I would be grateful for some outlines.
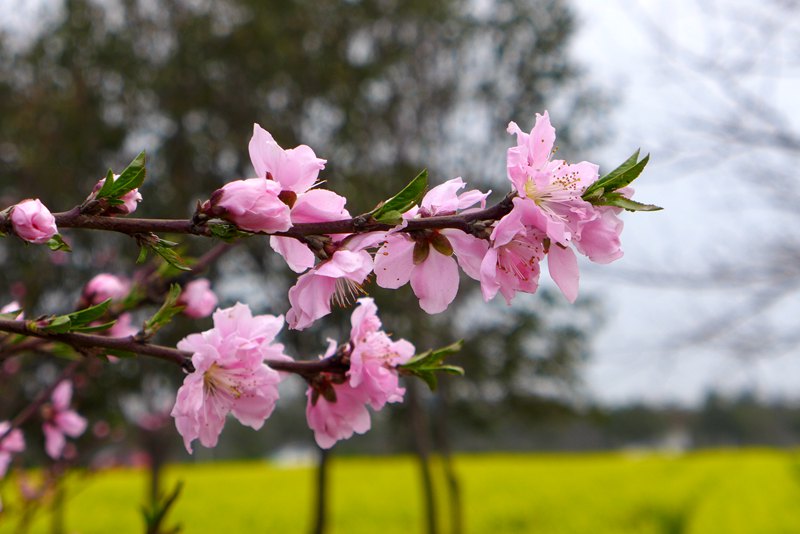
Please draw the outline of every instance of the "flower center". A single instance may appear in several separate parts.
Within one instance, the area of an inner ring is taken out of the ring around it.
[[[353,304],[358,297],[367,294],[362,285],[346,277],[336,279],[334,294],[332,296],[332,302],[343,309]]]
[[[203,383],[205,393],[210,396],[215,396],[219,394],[227,394],[237,399],[241,397],[242,393],[239,386],[228,371],[223,367],[217,365],[217,363],[213,363],[203,374]]]
[[[528,281],[532,274],[536,275],[537,265],[541,258],[542,254],[538,246],[529,242],[519,239],[514,239],[499,250],[497,262],[498,269],[523,281]]]

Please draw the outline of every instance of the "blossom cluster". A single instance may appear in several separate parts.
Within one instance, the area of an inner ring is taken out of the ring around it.
[[[86,430],[87,420],[71,409],[72,391],[72,383],[67,380],[59,382],[52,391],[49,401],[41,406],[42,429],[45,439],[45,450],[48,456],[56,460],[65,456],[66,437],[78,438]],[[4,477],[11,462],[13,455],[23,452],[27,446],[21,429],[12,427],[11,423],[7,421],[0,421],[0,480]],[[0,502],[0,511],[3,503]]]
[[[192,442],[197,438],[204,447],[215,447],[229,413],[243,424],[258,431],[273,411],[279,396],[278,385],[285,375],[271,367],[293,359],[283,353],[284,346],[273,341],[283,325],[283,317],[268,315],[253,316],[247,305],[238,303],[230,308],[217,310],[213,315],[214,327],[202,333],[190,335],[177,344],[179,349],[191,352],[194,371],[187,376],[179,390],[172,414],[188,452],[192,453]],[[397,366],[408,361],[414,354],[414,346],[404,340],[392,341],[382,329],[373,300],[366,298],[359,301],[359,306],[352,315],[352,327],[350,341],[340,347],[335,340],[329,340],[329,347],[322,359],[339,359],[339,368],[307,375],[307,420],[320,447],[329,448],[339,440],[349,438],[354,433],[364,433],[371,427],[367,405],[378,411],[387,403],[402,401],[405,390],[399,385]]]
[[[533,293],[537,290],[542,261],[547,257],[547,266],[552,278],[570,303],[577,298],[579,277],[576,251],[599,263],[607,263],[621,257],[619,207],[592,204],[581,196],[599,178],[598,165],[586,162],[571,164],[554,157],[555,132],[547,112],[537,116],[532,132],[524,133],[513,121],[507,130],[516,136],[516,144],[507,151],[507,174],[514,191],[513,210],[478,233],[455,228],[405,229],[407,221],[468,213],[484,207],[489,193],[465,189],[466,184],[459,176],[431,189],[419,202],[402,214],[403,223],[388,231],[318,236],[318,240],[273,236],[269,239],[273,249],[283,256],[290,268],[301,275],[287,295],[291,306],[286,318],[292,329],[304,329],[330,312],[332,303],[346,305],[365,292],[363,286],[373,272],[378,286],[395,290],[409,283],[423,310],[431,314],[445,311],[458,292],[459,270],[480,283],[485,301],[501,293],[509,304],[517,292]],[[215,192],[201,210],[208,216],[225,218],[245,230],[269,233],[285,231],[296,223],[327,222],[349,217],[343,196],[313,187],[326,163],[305,145],[284,151],[267,131],[257,125],[250,143],[251,160],[259,177],[230,183]]]
[[[192,369],[178,391],[172,415],[189,453],[195,439],[207,448],[215,446],[229,414],[251,428],[260,429],[274,409],[287,368],[308,382],[306,418],[321,448],[370,429],[370,411],[403,400],[404,390],[399,384],[400,369],[414,359],[414,346],[406,340],[392,340],[382,329],[374,300],[362,297],[372,279],[381,288],[397,289],[409,284],[423,310],[431,315],[446,311],[458,293],[462,273],[479,283],[484,300],[492,300],[499,292],[509,305],[518,292],[536,293],[543,261],[556,285],[570,303],[578,297],[579,278],[577,253],[596,263],[609,263],[621,257],[621,207],[655,208],[630,201],[633,191],[628,185],[641,171],[646,159],[629,178],[599,177],[599,166],[588,162],[571,163],[555,157],[555,131],[545,110],[528,133],[512,121],[506,130],[516,138],[506,155],[506,168],[511,190],[499,212],[485,208],[489,193],[469,188],[460,176],[394,204],[391,217],[374,215],[384,206],[351,220],[344,197],[318,186],[327,162],[306,145],[284,150],[267,131],[256,123],[248,150],[256,176],[227,183],[199,204],[190,226],[212,235],[222,227],[241,233],[267,233],[271,247],[299,277],[288,292],[289,307],[284,320],[291,329],[304,330],[331,312],[333,304],[344,307],[359,303],[352,315],[350,339],[342,344],[330,339],[320,367],[297,365],[274,340],[284,324],[283,316],[253,315],[245,304],[214,311],[212,329],[185,337],[176,347],[191,354]],[[141,302],[140,282],[104,272],[86,283],[77,306],[81,309],[112,301],[105,318],[116,322],[101,335],[122,338],[137,335],[129,311],[132,302]],[[143,153],[120,175],[111,174],[99,181],[78,211],[89,216],[115,217],[131,214],[143,198],[137,189],[144,177]],[[0,214],[0,226],[27,242],[60,246],[56,218],[38,199],[22,201]],[[87,422],[68,409],[72,388],[65,382],[57,387],[44,419],[48,455],[61,456],[66,436],[80,436]],[[195,279],[185,284],[175,303],[191,318],[208,317],[218,303],[207,279]],[[0,475],[12,454],[24,448],[24,441],[16,429],[6,433],[0,427]],[[290,231],[296,226],[310,223],[324,229],[317,234]],[[344,227],[356,229],[349,233],[323,230]]]

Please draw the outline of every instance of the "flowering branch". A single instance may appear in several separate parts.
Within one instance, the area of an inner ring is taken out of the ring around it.
[[[28,321],[0,319],[0,331],[6,332],[68,344],[79,351],[83,351],[95,349],[107,349],[132,353],[151,357],[175,363],[188,372],[194,372],[194,367],[191,361],[192,352],[146,342],[140,341],[134,335],[122,338],[116,338],[90,334],[76,333],[55,333],[47,332],[37,328]],[[266,364],[277,371],[293,373],[304,377],[308,377],[324,372],[345,372],[348,367],[342,356],[336,354],[325,359],[305,361],[293,361],[278,359],[269,359],[263,360]]]
[[[306,417],[318,444],[324,448],[370,428],[369,406],[374,410],[403,399],[405,389],[398,385],[400,375],[415,375],[435,388],[437,372],[461,374],[462,369],[445,363],[444,358],[460,348],[458,343],[414,356],[415,347],[406,340],[393,340],[383,331],[373,300],[362,297],[352,315],[350,341],[340,345],[332,340],[322,360],[293,361],[274,340],[284,324],[283,316],[254,315],[244,303],[213,312],[214,328],[185,337],[174,349],[149,342],[180,311],[192,318],[207,317],[218,302],[205,279],[186,282],[228,250],[234,240],[254,235],[269,236],[269,245],[299,277],[288,293],[290,308],[284,317],[289,327],[300,331],[331,312],[331,305],[352,306],[373,274],[376,285],[391,290],[410,284],[423,310],[431,315],[445,311],[457,295],[461,271],[479,283],[484,301],[501,294],[509,305],[517,293],[536,293],[543,264],[567,300],[576,301],[579,283],[577,252],[597,263],[609,263],[621,257],[621,211],[654,211],[661,208],[633,200],[630,186],[650,160],[637,152],[601,178],[598,165],[584,161],[573,164],[555,158],[555,132],[545,111],[528,134],[512,121],[507,131],[516,136],[516,145],[508,148],[506,166],[512,189],[501,202],[486,208],[487,193],[464,189],[467,184],[459,177],[427,190],[427,171],[423,171],[403,189],[368,212],[354,217],[345,209],[346,198],[317,186],[326,162],[305,145],[283,150],[266,130],[255,124],[249,150],[256,177],[227,183],[199,204],[190,219],[128,218],[142,199],[139,189],[145,178],[145,153],[140,154],[118,175],[109,171],[80,206],[53,215],[38,199],[26,199],[0,212],[0,236],[10,233],[29,243],[48,245],[53,250],[69,250],[57,227],[119,232],[133,237],[140,248],[139,262],[152,252],[183,274],[167,275],[169,268],[144,268],[135,283],[108,273],[98,274],[84,286],[77,312],[24,321],[16,302],[3,307],[0,331],[41,340],[21,340],[7,335],[0,347],[0,360],[25,348],[48,349],[50,341],[68,344],[86,356],[139,354],[173,362],[187,372],[171,413],[188,452],[196,438],[205,447],[215,447],[228,413],[257,431],[274,410],[284,373],[296,373],[308,383]],[[192,268],[177,255],[175,243],[160,238],[157,234],[178,234],[217,238],[227,242],[212,248]],[[68,411],[71,390],[53,392],[54,402],[67,421],[49,421],[53,442],[63,448],[63,433],[75,437],[85,429],[85,421]],[[145,303],[163,303],[138,333],[126,311]],[[22,446],[15,436],[0,453],[20,452]],[[52,458],[61,455],[54,444]]]
[[[96,215],[82,215],[79,206],[65,212],[53,213],[57,226],[61,228],[74,228],[117,232],[133,236],[138,234],[161,233],[186,234],[207,237],[214,236],[208,224],[201,223],[193,219],[167,219],[119,218]],[[481,221],[493,222],[501,219],[513,209],[512,199],[516,195],[512,193],[498,203],[486,209],[456,215],[427,217],[423,219],[410,220],[401,231],[410,232],[416,230],[454,228],[470,233],[474,230],[475,223]],[[269,233],[263,232],[251,232],[257,234],[299,238],[312,235],[354,233],[364,233],[389,230],[397,226],[376,221],[367,213],[352,218],[326,222],[304,223],[296,223],[288,230]]]

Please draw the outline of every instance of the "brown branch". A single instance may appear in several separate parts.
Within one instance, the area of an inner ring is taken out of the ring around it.
[[[82,215],[77,207],[67,212],[54,213],[58,228],[77,228],[110,231],[131,235],[153,233],[175,233],[211,237],[212,233],[207,225],[197,224],[192,219],[151,219]],[[455,228],[470,232],[476,222],[498,220],[511,211],[513,193],[498,203],[485,209],[454,215],[429,217],[409,220],[403,231],[430,229]],[[352,218],[335,221],[312,223],[297,223],[287,231],[260,235],[273,235],[297,238],[312,235],[319,235],[349,233],[361,233],[390,230],[396,226],[374,221],[367,215],[360,215]]]
[[[116,338],[90,334],[76,333],[49,333],[33,326],[27,321],[5,320],[0,318],[0,331],[9,332],[54,341],[65,343],[79,350],[96,348],[118,350],[156,358],[175,363],[179,365],[188,372],[194,372],[194,367],[191,361],[192,353],[174,348],[138,341],[132,336],[121,338]],[[293,373],[305,377],[309,377],[324,372],[347,372],[348,366],[339,354],[325,359],[304,361],[266,359],[265,363],[275,370]]]

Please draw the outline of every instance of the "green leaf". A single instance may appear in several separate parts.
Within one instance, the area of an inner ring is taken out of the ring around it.
[[[87,325],[92,322],[99,320],[104,315],[105,315],[111,302],[111,298],[106,300],[96,305],[68,314],[67,316],[70,320],[72,325],[80,327]]]
[[[192,270],[178,253],[173,249],[178,243],[162,239],[153,233],[148,234],[136,234],[137,243],[140,247],[140,252],[136,263],[141,263],[146,258],[148,249],[158,255],[169,264],[177,269],[184,271]]]
[[[629,158],[614,170],[599,179],[588,187],[583,193],[582,198],[588,201],[592,199],[599,198],[597,193],[603,194],[603,192],[614,192],[625,187],[634,181],[641,173],[649,161],[649,154],[645,156],[642,160],[637,162],[639,154],[638,148]]]
[[[597,201],[594,202],[595,205],[602,205],[619,207],[631,212],[640,211],[658,211],[664,209],[655,205],[641,203],[630,199],[618,193],[610,193],[602,197]]]
[[[182,529],[180,525],[168,527],[163,524],[166,522],[167,515],[174,506],[181,493],[183,485],[183,481],[178,481],[174,489],[166,497],[159,496],[154,503],[148,506],[143,506],[141,510],[145,523],[145,529],[147,533],[171,534],[178,534]]]
[[[463,343],[463,339],[448,346],[434,350],[430,350],[415,356],[404,364],[397,367],[400,372],[415,376],[425,381],[431,390],[435,390],[438,384],[436,373],[443,372],[450,374],[463,376],[464,372],[463,368],[456,366],[443,363],[445,358],[461,350]]]
[[[84,326],[75,326],[71,327],[70,332],[90,333],[95,332],[104,331],[109,329],[115,325],[116,319],[108,322],[97,325],[91,326],[88,325]]]
[[[70,331],[71,323],[70,317],[66,315],[52,317],[47,325],[41,328],[43,330],[50,333],[66,333]]]
[[[148,254],[148,247],[140,244],[140,248],[139,253],[136,260],[136,263],[139,264],[143,263],[146,259]]]
[[[177,269],[184,271],[190,271],[191,269],[180,256],[171,247],[175,245],[165,245],[161,244],[153,247],[153,251],[157,253],[165,261]]]
[[[174,316],[183,310],[185,306],[177,304],[183,288],[178,284],[172,284],[162,306],[150,319],[145,322],[143,331],[144,337],[148,339],[153,337],[162,327],[169,323]]]
[[[398,193],[389,199],[379,204],[369,215],[378,222],[389,224],[398,224],[402,219],[402,213],[407,211],[419,202],[424,195],[427,185],[427,181],[428,175],[427,170],[423,170],[406,186]]]
[[[97,194],[95,198],[107,198],[113,200],[117,199],[129,192],[140,187],[145,179],[146,173],[145,164],[146,156],[144,150],[132,160],[132,161],[122,172],[116,180],[113,179],[113,172],[110,171],[103,186]],[[112,186],[107,187],[110,182]]]
[[[212,223],[207,225],[213,236],[223,240],[227,242],[231,242],[241,237],[246,237],[254,234],[240,230],[237,226],[229,223]]]
[[[60,234],[56,234],[45,244],[53,251],[57,251],[62,250],[66,252],[71,252],[70,246],[65,242]]]
[[[96,198],[106,198],[110,196],[110,192],[113,190],[114,184],[114,175],[113,170],[109,169],[106,176],[105,180],[100,190],[96,193]]]

